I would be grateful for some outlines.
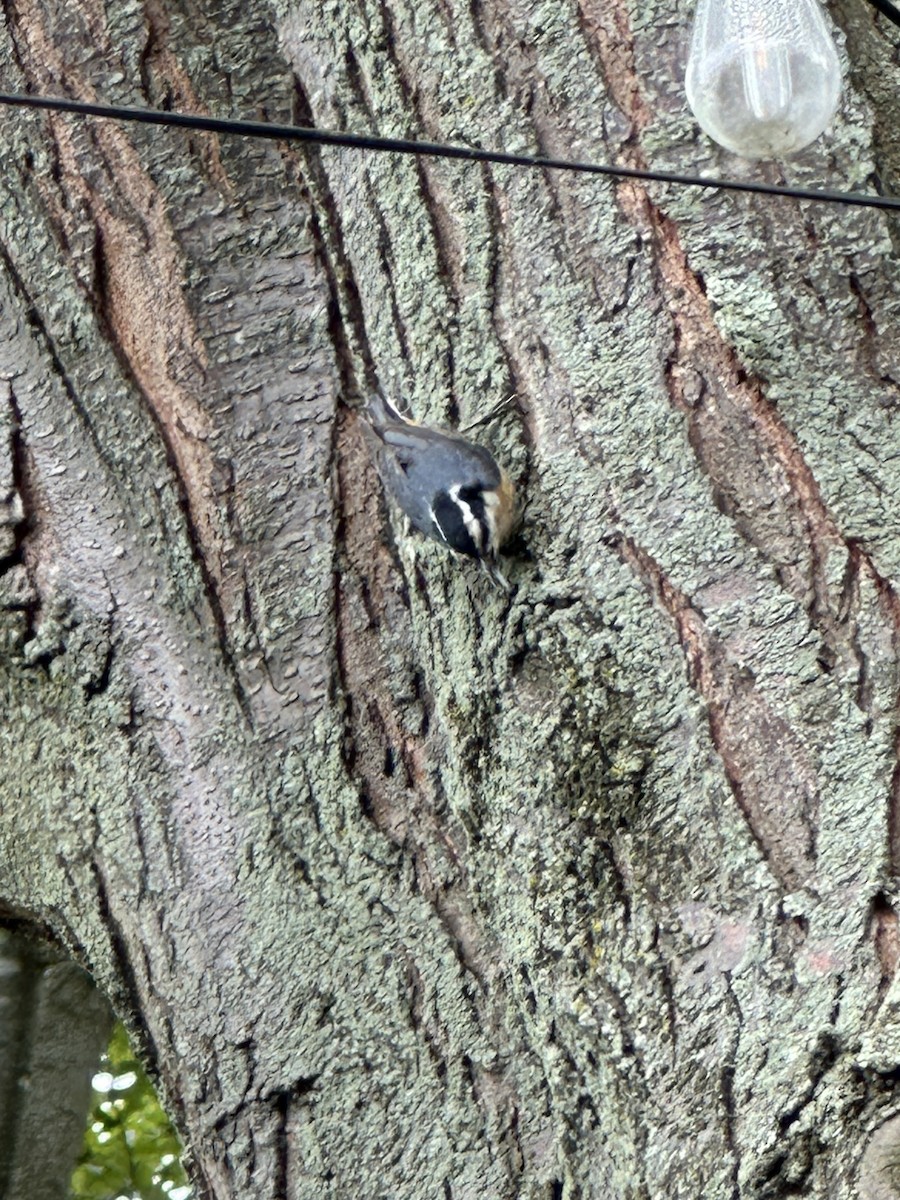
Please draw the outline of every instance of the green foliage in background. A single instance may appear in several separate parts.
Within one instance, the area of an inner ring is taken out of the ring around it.
[[[94,1079],[94,1100],[87,1127],[83,1151],[74,1172],[71,1187],[71,1200],[190,1200],[192,1193],[180,1161],[181,1147],[173,1126],[162,1109],[150,1081],[133,1055],[123,1025],[116,1024],[108,1050]]]

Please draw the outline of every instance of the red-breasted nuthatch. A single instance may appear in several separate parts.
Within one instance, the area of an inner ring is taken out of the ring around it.
[[[478,560],[495,583],[509,590],[497,562],[498,551],[517,521],[514,487],[505,470],[499,466],[488,450],[457,433],[430,428],[406,418],[382,395],[371,395],[365,417],[375,451],[378,472],[385,487],[416,529],[459,553]]]

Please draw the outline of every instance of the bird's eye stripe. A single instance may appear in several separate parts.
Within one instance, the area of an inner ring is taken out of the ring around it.
[[[484,527],[482,523],[474,514],[469,504],[459,498],[459,487],[451,488],[451,496],[459,509],[466,529],[479,552],[484,550]]]

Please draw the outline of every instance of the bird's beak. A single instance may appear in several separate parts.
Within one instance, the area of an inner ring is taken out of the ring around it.
[[[496,562],[485,558],[480,560],[483,569],[494,584],[502,590],[508,593],[511,591],[510,585],[500,570]]]

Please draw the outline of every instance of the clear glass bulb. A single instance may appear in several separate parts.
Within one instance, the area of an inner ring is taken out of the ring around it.
[[[686,76],[686,97],[702,129],[723,147],[747,158],[780,158],[804,147],[818,137],[835,113],[840,93],[839,59],[817,0],[698,0]]]

